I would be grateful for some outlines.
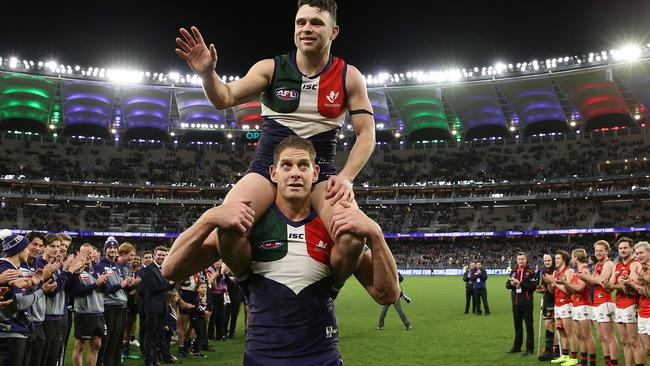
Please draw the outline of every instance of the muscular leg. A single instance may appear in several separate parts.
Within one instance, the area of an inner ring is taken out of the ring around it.
[[[252,201],[250,206],[255,213],[254,222],[257,222],[266,212],[275,200],[276,188],[271,182],[261,175],[256,173],[249,173],[244,176],[231,190],[227,195],[224,202],[239,201]],[[237,232],[226,230],[218,230],[217,241],[217,248],[222,259],[235,275],[241,275],[246,273],[250,265],[251,257],[250,247],[247,240],[241,240],[242,236]]]
[[[94,336],[90,344],[90,346],[86,356],[86,364],[89,365],[96,365],[97,361],[98,353],[102,343],[102,338],[95,336]]]
[[[636,365],[644,363],[644,352],[640,342],[638,330],[638,325],[635,321],[635,323],[631,323],[625,324],[627,331],[629,340],[631,345],[633,357]]]
[[[568,319],[563,319],[563,323],[567,337],[569,350],[573,353],[578,351],[577,332],[577,323],[572,320],[567,318]]]
[[[605,356],[610,356],[609,347],[609,340],[604,336],[604,332],[602,328],[602,325],[606,323],[604,323],[594,322],[601,344],[604,357]]]
[[[75,341],[73,353],[72,357],[73,363],[74,366],[82,366],[83,364],[82,359],[83,349],[85,344],[85,340],[76,339]]]
[[[646,357],[650,358],[650,335],[646,334],[640,334],[640,338],[643,348],[644,349],[646,353]]]
[[[359,264],[364,245],[364,239],[358,236],[350,233],[345,233],[334,239],[335,244],[330,255],[330,261],[334,279],[336,286],[342,286],[345,282],[354,272]],[[330,200],[325,200],[326,188],[326,181],[316,184],[311,194],[311,205],[315,208],[328,232],[332,235],[330,226],[332,217],[335,207],[331,205]],[[357,202],[353,202],[355,206]]]
[[[603,336],[606,340],[608,345],[609,354],[612,360],[618,360],[620,352],[620,349],[618,341],[615,335],[615,326],[613,322],[609,322],[605,323],[601,323],[600,327],[602,331]]]
[[[624,355],[626,366],[632,366],[634,362],[633,350],[628,333],[626,325],[623,323],[616,323],[620,333],[623,344],[624,351]]]

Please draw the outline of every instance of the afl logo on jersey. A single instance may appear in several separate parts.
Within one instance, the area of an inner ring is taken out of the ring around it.
[[[284,245],[284,241],[278,240],[273,240],[269,241],[266,241],[259,244],[259,248],[262,249],[269,250],[276,249]]]
[[[299,93],[297,90],[286,88],[277,88],[279,89],[275,89],[274,93],[278,98],[282,100],[289,101],[295,100],[299,98]]]

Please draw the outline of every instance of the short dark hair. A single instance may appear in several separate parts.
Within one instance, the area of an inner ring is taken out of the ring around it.
[[[167,247],[163,246],[157,246],[154,251],[155,252],[160,251],[169,252],[169,249]]]
[[[141,254],[142,257],[147,254],[149,254],[153,255],[152,251],[148,250],[144,250]]]
[[[308,152],[312,165],[316,165],[315,159],[316,157],[316,153],[315,148],[313,144],[310,140],[294,135],[293,135],[286,138],[277,145],[274,151],[274,165],[278,166],[280,155],[285,149],[290,148],[294,148],[304,150]]]
[[[630,238],[626,237],[622,237],[618,239],[616,243],[617,247],[623,242],[627,242],[629,244],[630,248],[632,248],[634,244],[634,241]]]
[[[300,9],[302,6],[307,5],[311,7],[315,7],[322,11],[326,11],[330,13],[335,25],[337,21],[337,3],[333,0],[298,0],[297,5],[297,9]]]
[[[41,239],[45,244],[46,239],[45,241],[46,237],[45,234],[40,232],[34,231],[27,233],[25,236],[30,243],[33,239],[37,238]]]
[[[557,255],[561,255],[563,259],[564,263],[564,264],[568,266],[570,264],[571,258],[570,254],[566,251],[562,250],[560,250],[555,254]]]

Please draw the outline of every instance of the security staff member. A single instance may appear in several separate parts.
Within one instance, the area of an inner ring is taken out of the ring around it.
[[[506,288],[511,289],[511,296],[513,307],[513,315],[515,330],[515,338],[511,349],[508,353],[516,353],[521,351],[523,336],[522,320],[525,321],[527,334],[526,339],[526,351],[521,356],[529,356],[533,354],[534,346],[533,311],[533,295],[538,283],[538,279],[534,271],[529,267],[527,258],[524,252],[517,253],[517,268],[511,271],[509,278],[506,283]]]

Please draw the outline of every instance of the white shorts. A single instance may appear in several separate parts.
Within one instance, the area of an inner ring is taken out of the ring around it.
[[[554,314],[556,319],[571,319],[572,317],[572,306],[570,303],[559,307],[555,306],[554,310]]]
[[[615,304],[612,302],[606,302],[598,306],[593,306],[593,314],[594,320],[598,323],[606,323],[615,321]]]
[[[580,321],[587,320],[591,321],[593,319],[593,315],[592,306],[588,305],[584,305],[580,306],[576,306],[572,307],[572,319],[575,321]]]
[[[629,324],[637,322],[637,305],[631,305],[626,308],[622,309],[617,307],[615,313],[615,319],[616,323],[620,323]]]
[[[641,334],[650,335],[650,318],[646,318],[640,317],[638,319],[638,333]]]

